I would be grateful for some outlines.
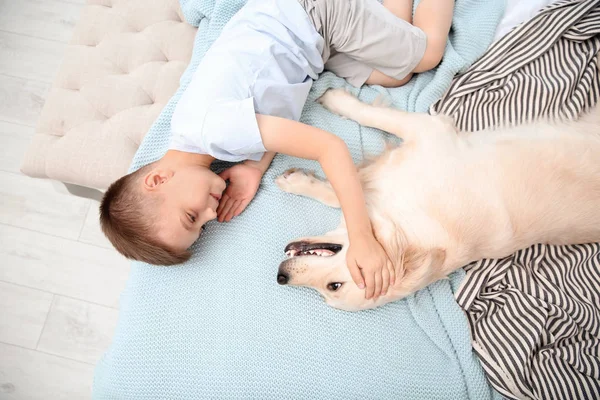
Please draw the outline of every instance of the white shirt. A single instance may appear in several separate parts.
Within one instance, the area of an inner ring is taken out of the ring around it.
[[[247,159],[258,161],[266,150],[263,144],[256,120],[255,113],[298,120],[313,82],[324,67],[321,52],[325,42],[311,23],[307,14],[296,0],[251,0],[227,23],[219,37],[204,56],[176,107],[171,122],[172,135],[170,148],[182,151],[209,154],[220,160],[235,162]]]

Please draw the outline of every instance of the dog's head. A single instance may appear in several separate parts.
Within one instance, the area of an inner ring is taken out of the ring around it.
[[[301,239],[288,244],[285,249],[287,259],[280,264],[277,276],[277,282],[282,285],[306,286],[316,289],[330,306],[351,311],[373,307],[368,304],[374,301],[365,299],[364,290],[359,289],[353,281],[346,264],[346,255],[349,243],[348,236],[340,232],[339,234],[329,234],[325,236]]]
[[[438,249],[425,251],[417,250],[411,247],[404,250],[398,249],[393,249],[389,252],[396,271],[396,282],[394,287],[390,287],[387,294],[381,296],[377,299],[365,299],[365,289],[359,289],[352,279],[346,263],[346,254],[348,249],[349,241],[346,231],[337,230],[320,237],[306,238],[291,242],[285,248],[287,259],[280,264],[277,276],[277,282],[282,285],[306,286],[316,289],[323,297],[329,306],[348,311],[357,311],[377,307],[404,297],[413,292],[440,278],[439,272],[445,258],[445,251]]]

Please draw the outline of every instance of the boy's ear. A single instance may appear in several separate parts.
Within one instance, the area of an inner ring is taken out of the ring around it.
[[[161,185],[169,180],[173,176],[173,172],[168,170],[160,169],[153,169],[145,175],[143,181],[145,189],[149,190],[153,190],[157,189]]]

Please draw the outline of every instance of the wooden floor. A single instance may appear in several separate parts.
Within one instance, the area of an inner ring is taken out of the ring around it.
[[[113,250],[100,232],[97,220],[97,203],[57,192],[51,182],[27,178],[19,172],[20,162],[31,137],[46,94],[61,63],[64,51],[85,0],[0,0],[0,399],[89,399],[95,364],[110,343],[118,314],[118,300],[128,274],[129,264]]]

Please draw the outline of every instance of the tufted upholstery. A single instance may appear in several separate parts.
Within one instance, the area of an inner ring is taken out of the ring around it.
[[[66,53],[64,61],[48,96],[40,117],[34,138],[23,161],[22,170],[26,175],[54,179],[69,183],[100,189],[104,189],[115,179],[125,174],[132,159],[145,134],[179,85],[179,78],[190,61],[196,29],[184,22],[178,0],[88,0]]]

